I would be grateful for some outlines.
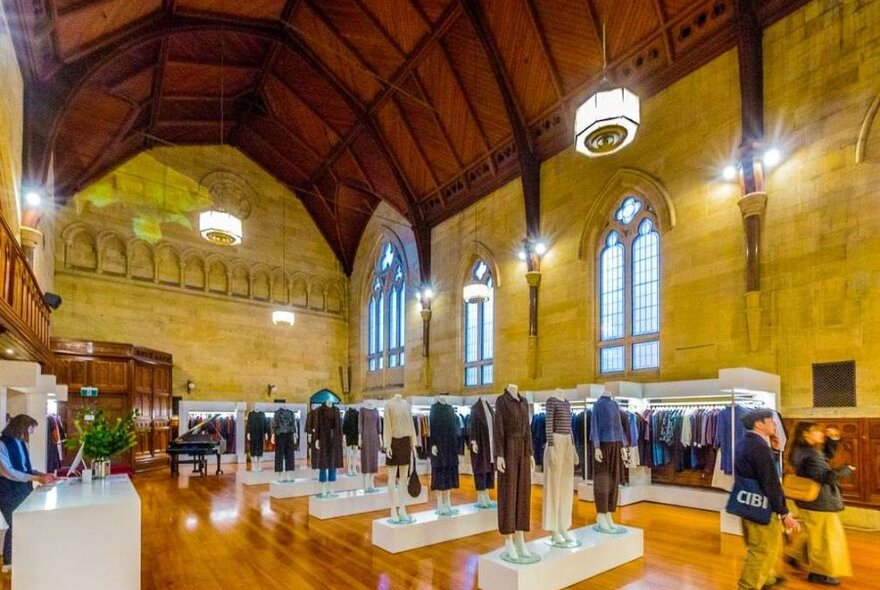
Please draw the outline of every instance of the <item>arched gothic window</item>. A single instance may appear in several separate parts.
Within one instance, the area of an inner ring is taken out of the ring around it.
[[[481,283],[489,286],[489,298],[485,301],[477,303],[470,303],[464,302],[464,345],[465,377],[464,382],[466,387],[474,387],[493,384],[494,328],[494,282],[490,268],[483,260],[477,259],[467,276],[466,284]]]
[[[382,249],[374,270],[371,286],[371,293],[368,306],[368,371],[376,371],[403,366],[405,361],[405,304],[406,298],[405,271],[400,253],[392,243],[387,242]]]
[[[611,217],[608,228],[602,235],[598,257],[599,343],[598,347],[599,371],[604,374],[659,369],[659,344],[660,319],[659,306],[660,284],[660,240],[655,216],[641,199],[628,195],[620,204]]]

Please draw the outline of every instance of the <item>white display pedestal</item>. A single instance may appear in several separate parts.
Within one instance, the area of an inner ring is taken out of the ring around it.
[[[541,560],[533,564],[512,564],[500,558],[503,548],[480,556],[478,563],[478,587],[482,590],[558,590],[599,574],[641,557],[644,553],[644,538],[642,529],[626,527],[626,533],[617,535],[598,533],[591,525],[569,531],[583,544],[579,547],[570,549],[554,548],[547,543],[548,537],[527,543],[529,551],[540,556]]]
[[[321,498],[314,495],[309,497],[309,515],[321,519],[327,519],[382,510],[390,511],[391,505],[387,487],[381,487],[370,493],[362,489],[340,492],[335,497],[327,498]],[[426,503],[428,499],[427,487],[423,485],[421,493],[418,497],[412,498],[404,489],[405,502],[407,506]]]
[[[742,536],[743,535],[742,528],[742,520],[740,517],[730,514],[725,510],[720,511],[721,525],[721,532],[724,533]]]
[[[389,523],[387,517],[372,521],[372,543],[390,553],[396,553],[494,530],[497,528],[497,509],[477,509],[472,503],[452,506],[459,511],[456,515],[439,517],[434,510],[410,514],[416,522],[401,525]]]
[[[99,588],[134,590],[140,589],[141,571],[141,504],[139,496],[126,475],[83,484],[76,480],[63,480],[55,485],[38,487],[14,513],[13,539],[15,558],[12,574],[12,589],[17,590],[93,590]]]
[[[628,486],[620,486],[618,496],[618,506],[625,506],[648,500],[648,493],[650,486],[636,486],[630,485]],[[582,501],[595,502],[594,493],[594,487],[592,482],[581,482],[577,487],[578,499]]]
[[[253,471],[241,469],[236,472],[236,483],[249,486],[252,485],[263,485],[268,484],[278,479],[279,474],[271,469],[260,471]],[[303,467],[299,467],[293,472],[294,478],[303,479],[317,477],[316,470]]]
[[[274,480],[269,483],[269,495],[273,498],[289,498],[307,496],[318,494],[321,489],[321,483],[315,478],[302,478],[287,482],[282,482]],[[330,482],[330,488],[331,492],[340,492],[360,489],[363,485],[363,476],[356,476],[338,475],[336,482]]]

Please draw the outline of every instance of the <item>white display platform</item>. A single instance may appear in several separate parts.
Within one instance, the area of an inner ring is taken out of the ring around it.
[[[63,480],[56,484],[37,488],[14,512],[13,540],[15,555],[15,566],[12,571],[12,589],[17,590],[91,590],[99,588],[134,590],[140,589],[141,571],[141,504],[139,496],[127,476],[115,476],[85,484],[75,480]]]
[[[533,564],[512,564],[500,558],[503,548],[480,556],[478,562],[478,588],[482,590],[559,590],[644,556],[644,538],[642,529],[626,527],[626,534],[610,535],[597,532],[590,525],[569,531],[582,542],[582,546],[570,549],[554,548],[547,543],[549,536],[527,543],[529,551],[540,556],[542,560]]]
[[[236,483],[249,486],[252,485],[263,485],[268,484],[278,479],[278,474],[272,468],[259,471],[253,471],[241,469],[236,472]],[[294,478],[304,479],[313,477],[317,478],[316,470],[304,467],[300,467],[293,472]]]
[[[282,482],[274,480],[269,483],[269,495],[273,498],[289,498],[306,496],[310,496],[319,493],[321,488],[321,483],[315,478],[302,478],[295,479],[291,482]],[[363,487],[363,476],[353,476],[339,475],[336,482],[330,482],[330,488],[331,492],[338,492],[356,490]]]
[[[743,535],[742,526],[742,520],[740,517],[730,514],[725,510],[720,511],[721,523],[721,532],[724,533],[742,536]]]
[[[630,485],[626,486],[620,486],[618,494],[618,506],[625,506],[641,502],[647,500],[648,493],[650,486],[635,486]],[[595,502],[593,482],[581,482],[577,487],[578,499],[582,501]]]
[[[363,489],[341,492],[334,497],[328,498],[321,498],[314,495],[309,497],[309,515],[321,519],[327,519],[382,510],[390,511],[390,498],[387,487],[380,487],[374,492],[368,493]],[[427,487],[423,485],[421,493],[418,497],[412,498],[404,489],[405,502],[406,506],[426,503],[428,499]]]
[[[455,515],[440,517],[432,510],[410,514],[415,519],[414,523],[403,525],[390,524],[387,517],[374,520],[372,526],[372,543],[390,553],[396,553],[498,529],[497,528],[497,509],[477,509],[472,503],[452,506],[460,511]]]

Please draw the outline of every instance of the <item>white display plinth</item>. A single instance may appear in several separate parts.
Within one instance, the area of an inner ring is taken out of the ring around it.
[[[15,566],[12,571],[12,589],[17,590],[91,590],[99,588],[134,590],[140,589],[141,571],[141,504],[139,496],[126,475],[113,477],[84,484],[76,480],[63,480],[53,486],[40,486],[14,512],[13,542],[15,554]]]
[[[321,483],[315,478],[301,478],[288,482],[283,482],[274,480],[269,483],[269,496],[275,498],[289,498],[306,496],[310,496],[319,493],[321,489]],[[363,487],[363,476],[352,476],[340,475],[335,482],[330,482],[330,488],[331,492],[338,492],[355,490]]]
[[[333,497],[327,498],[322,498],[314,495],[309,498],[309,515],[321,519],[327,519],[382,510],[390,510],[391,505],[387,487],[381,487],[370,493],[362,489],[340,492]],[[404,490],[405,502],[406,506],[426,503],[428,499],[427,487],[423,486],[419,497],[413,498]]]
[[[249,486],[252,485],[265,485],[277,480],[280,475],[272,469],[257,471],[252,471],[243,469],[236,472],[236,483]],[[293,472],[294,478],[303,479],[317,477],[315,470],[308,468],[300,467]]]
[[[629,505],[648,500],[648,494],[649,486],[620,486],[618,494],[618,506],[624,506]],[[592,482],[581,482],[577,487],[578,499],[582,501],[595,502],[594,493],[594,487]]]
[[[569,531],[583,544],[579,547],[570,549],[554,548],[547,543],[548,537],[527,543],[529,551],[540,556],[541,560],[533,564],[512,564],[500,558],[503,548],[480,556],[478,563],[478,588],[482,590],[557,590],[574,584],[639,558],[644,555],[644,538],[642,529],[624,527],[627,533],[615,535],[599,533],[591,525]]]
[[[415,519],[414,523],[401,525],[389,523],[387,517],[372,521],[372,540],[373,544],[391,553],[396,553],[481,533],[497,529],[497,509],[478,509],[472,504],[452,506],[459,512],[452,516],[438,516],[434,510],[410,514]]]

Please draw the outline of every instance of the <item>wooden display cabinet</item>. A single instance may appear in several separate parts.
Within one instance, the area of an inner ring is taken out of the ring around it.
[[[140,413],[136,419],[137,445],[133,450],[113,459],[114,464],[123,465],[137,472],[165,466],[168,458],[166,450],[170,437],[172,366],[172,355],[130,344],[60,339],[53,339],[51,343],[57,383],[68,385],[69,391],[68,401],[60,411],[70,437],[75,435],[74,420],[79,409],[85,405],[93,404],[103,409],[111,420],[122,416],[132,408]],[[82,386],[98,387],[98,398],[83,398],[78,395]],[[69,464],[76,451],[65,450],[65,464]]]

